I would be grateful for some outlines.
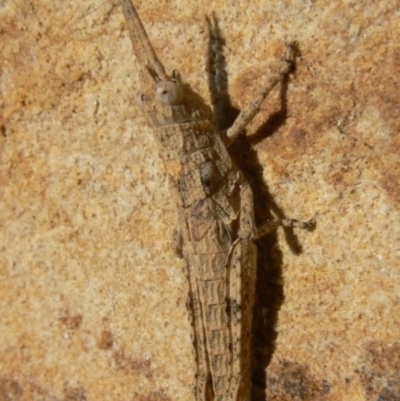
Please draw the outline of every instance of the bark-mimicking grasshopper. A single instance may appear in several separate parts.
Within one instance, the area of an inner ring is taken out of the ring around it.
[[[197,370],[193,397],[197,401],[251,401],[250,338],[256,271],[256,248],[253,241],[280,225],[293,227],[310,228],[312,222],[304,223],[295,220],[277,219],[259,228],[255,226],[252,191],[240,172],[233,163],[228,151],[229,144],[233,141],[257,113],[262,102],[274,86],[290,71],[293,61],[293,48],[289,44],[286,58],[279,72],[269,80],[266,86],[249,106],[241,112],[231,127],[223,134],[214,131],[210,111],[188,85],[184,84],[175,70],[170,77],[156,55],[131,0],[120,0],[140,69],[141,91],[137,96],[138,105],[146,115],[158,141],[160,153],[177,203],[179,216],[173,242],[177,251],[187,261],[190,305]]]

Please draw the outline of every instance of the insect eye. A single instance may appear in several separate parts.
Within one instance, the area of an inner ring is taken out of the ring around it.
[[[144,109],[144,104],[146,99],[144,94],[140,92],[137,92],[135,98],[136,102],[140,110],[143,111]]]
[[[181,88],[177,83],[170,81],[160,81],[155,88],[155,95],[156,99],[165,104],[170,105],[176,105],[182,102],[183,96],[183,92]]]

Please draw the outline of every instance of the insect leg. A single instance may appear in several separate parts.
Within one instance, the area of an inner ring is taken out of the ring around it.
[[[189,303],[188,308],[190,313],[192,328],[193,326],[193,342],[195,350],[196,366],[196,375],[194,389],[194,397],[195,401],[208,401],[207,390],[207,384],[209,377],[209,369],[207,361],[207,357],[206,342],[202,318],[202,311],[199,290],[195,274],[188,263],[189,295]]]
[[[240,226],[238,234],[239,238],[252,240],[256,240],[269,233],[275,230],[279,227],[298,228],[309,230],[313,229],[315,225],[315,221],[314,219],[304,222],[294,219],[289,219],[275,218],[265,223],[258,227],[256,226],[254,217],[253,196],[252,190],[247,182],[243,180],[241,174],[238,179],[238,183],[240,186]]]
[[[245,181],[240,173],[238,181],[240,188],[240,203],[239,230],[238,234],[239,238],[253,240],[259,238],[258,230],[255,223],[254,210],[253,194],[249,184]]]
[[[231,401],[250,401],[251,397],[251,332],[254,298],[256,274],[257,254],[256,245],[250,240],[244,240],[238,239],[232,246],[228,260],[227,273],[228,271],[229,293],[227,301],[230,318],[231,346],[232,354],[232,372],[229,393],[225,399]]]
[[[258,228],[257,237],[258,239],[265,235],[273,231],[279,227],[279,226],[291,228],[299,228],[308,230],[312,230],[315,224],[315,220],[311,218],[308,222],[304,222],[294,219],[285,219],[275,218],[265,223]]]
[[[183,239],[182,232],[179,225],[179,221],[173,232],[172,239],[171,247],[172,249],[175,253],[177,255],[181,258],[183,257]]]
[[[227,131],[227,137],[232,141],[241,133],[246,126],[255,116],[259,111],[262,103],[278,82],[291,71],[294,63],[295,47],[295,43],[289,43],[287,46],[287,52],[283,64],[277,73],[268,79],[266,83],[255,99],[246,107],[241,112],[231,127]]]

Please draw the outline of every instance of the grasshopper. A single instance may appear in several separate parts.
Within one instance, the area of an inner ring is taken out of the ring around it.
[[[257,254],[254,240],[281,225],[293,227],[309,228],[311,223],[303,223],[296,220],[278,219],[269,222],[260,228],[255,226],[252,190],[239,169],[235,166],[229,153],[229,146],[258,112],[261,104],[271,90],[292,69],[294,56],[293,44],[288,45],[286,57],[279,71],[273,76],[251,104],[240,113],[232,126],[225,133],[215,131],[210,110],[181,78],[176,70],[169,76],[155,53],[141,21],[131,0],[120,0],[138,64],[142,88],[136,98],[138,105],[153,128],[178,211],[178,223],[174,235],[174,249],[186,260],[189,289],[189,308],[193,330],[193,340],[197,369],[193,392],[195,401],[251,401],[251,329],[255,287]]]

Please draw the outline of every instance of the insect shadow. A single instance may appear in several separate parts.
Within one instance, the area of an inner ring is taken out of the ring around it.
[[[253,388],[252,401],[266,400],[266,368],[270,362],[275,349],[277,334],[275,329],[278,319],[278,314],[284,300],[282,265],[282,255],[277,244],[277,234],[274,232],[258,240],[258,257],[256,294],[252,332],[253,338],[253,353],[252,358],[253,380]],[[272,213],[279,218],[285,218],[283,211],[274,200],[263,177],[263,168],[255,151],[252,146],[275,133],[285,123],[287,116],[287,93],[289,78],[289,74],[283,78],[280,87],[280,109],[272,114],[253,136],[247,137],[243,134],[230,146],[229,151],[234,161],[244,174],[252,188],[254,195],[256,222],[261,225],[265,221],[273,218]],[[207,66],[208,84],[214,115],[214,125],[217,131],[223,131],[230,127],[240,111],[232,105],[228,90],[229,85],[224,54],[225,41],[220,30],[217,17],[213,14],[207,21],[209,35],[207,57]],[[284,228],[286,239],[290,247],[295,254],[301,253],[302,249],[292,229]],[[298,46],[295,46],[295,53],[299,54]]]

